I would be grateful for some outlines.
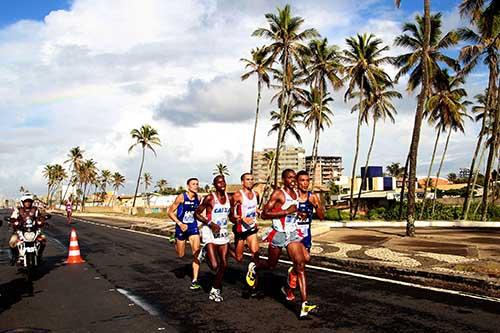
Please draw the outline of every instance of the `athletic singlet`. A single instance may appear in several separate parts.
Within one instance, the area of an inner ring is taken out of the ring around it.
[[[253,196],[252,200],[248,198],[243,190],[240,191],[242,197],[241,204],[241,212],[236,212],[237,215],[241,215],[241,218],[252,218],[252,222],[248,224],[243,221],[237,222],[237,231],[241,233],[252,229],[256,227],[257,207],[257,197],[256,192],[252,190]]]
[[[228,217],[230,210],[230,202],[227,193],[225,193],[226,201],[224,204],[221,204],[218,199],[216,194],[212,193],[213,198],[214,200],[214,204],[212,210],[207,212],[207,219],[213,223],[217,224],[220,228],[219,232],[217,233],[212,232],[210,228],[206,226],[212,234],[214,239],[217,241],[218,239],[222,240],[220,241],[228,239],[228,227],[227,229],[228,221]]]
[[[182,203],[178,206],[177,211],[177,217],[182,223],[187,224],[195,223],[197,222],[194,216],[194,211],[198,208],[199,204],[199,199],[196,193],[194,199],[190,199],[186,191],[183,195],[184,199]]]
[[[310,198],[312,193],[308,191],[308,195],[306,201],[302,202],[299,197],[298,200],[298,212],[307,214],[307,218],[305,219],[301,219],[297,216],[297,222],[298,228],[302,233],[304,237],[308,236],[312,220],[314,208],[313,204],[309,201]]]
[[[276,218],[272,220],[272,225],[274,230],[278,232],[293,232],[297,230],[297,223],[296,221],[297,217],[296,213],[292,213],[280,218]],[[285,198],[285,203],[281,206],[281,210],[286,210],[293,205],[298,206],[298,200],[293,198],[283,189],[281,189],[284,194]]]

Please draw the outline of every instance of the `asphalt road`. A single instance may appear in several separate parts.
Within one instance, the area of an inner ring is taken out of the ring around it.
[[[243,294],[243,279],[246,266],[230,260],[223,287],[224,303],[214,303],[208,300],[208,293],[213,276],[206,265],[202,266],[200,277],[203,290],[193,292],[188,289],[190,265],[189,258],[181,259],[176,257],[174,247],[161,238],[79,222],[75,223],[82,253],[87,263],[69,266],[60,264],[66,257],[70,229],[62,218],[55,215],[46,231],[49,239],[46,261],[40,271],[40,277],[31,285],[7,263],[7,243],[8,231],[5,225],[0,230],[0,333],[18,327],[32,327],[59,332],[105,332],[210,331],[271,331],[380,332],[499,332],[500,303],[432,291],[314,270],[307,270],[310,301],[319,305],[319,310],[308,320],[297,320],[298,302],[291,304],[283,300],[279,290],[285,280],[286,266],[280,264],[275,271],[261,275],[262,297],[246,299]]]

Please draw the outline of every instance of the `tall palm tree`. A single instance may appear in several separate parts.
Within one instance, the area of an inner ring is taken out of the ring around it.
[[[132,137],[136,142],[129,147],[128,151],[129,153],[137,146],[141,146],[142,150],[142,155],[140,167],[135,190],[132,208],[136,207],[135,206],[137,194],[144,163],[145,155],[146,148],[152,151],[156,157],[157,154],[153,147],[154,145],[161,146],[161,142],[156,129],[147,124],[142,125],[140,129],[133,129],[130,133]]]
[[[26,189],[24,186],[20,186],[19,191],[22,195],[23,194],[28,191]]]
[[[343,81],[340,76],[343,72],[344,69],[340,59],[338,47],[334,45],[330,46],[326,38],[321,39],[314,39],[309,44],[309,56],[306,57],[306,61],[307,65],[306,70],[307,76],[306,80],[311,86],[316,88],[318,92],[318,96],[324,96],[328,95],[327,82],[329,82],[333,89],[340,89],[343,85]],[[312,152],[312,161],[313,179],[312,186],[314,189],[315,183],[314,170],[316,169],[318,154],[319,136],[321,132],[315,132],[317,136],[315,141],[316,145]],[[320,97],[318,110],[323,110],[323,106],[324,100]],[[321,113],[319,113],[318,123],[324,123],[321,119]]]
[[[331,117],[333,117],[333,114],[327,104],[333,101],[326,91],[311,86],[310,91],[305,90],[301,103],[305,110],[303,114],[305,127],[314,132],[314,141],[312,151],[312,161],[311,165],[312,174],[315,174],[318,152],[320,133],[324,130],[325,126],[329,127],[332,123]],[[315,177],[313,176],[312,188],[314,189],[315,181]]]
[[[104,169],[105,170],[101,170],[100,181],[100,188],[102,193],[102,197],[103,203],[104,205],[104,200],[106,199],[107,191],[107,185],[110,185],[111,183],[112,178],[112,174],[110,170]]]
[[[213,171],[213,175],[217,175],[226,176],[230,175],[229,171],[227,166],[221,163],[218,163]]]
[[[42,173],[43,177],[47,179],[47,205],[50,206],[50,194],[55,182],[54,175],[54,165],[48,164],[44,166],[44,168]]]
[[[482,220],[486,220],[489,190],[489,184],[492,167],[500,144],[500,109],[498,91],[498,83],[499,61],[498,56],[500,45],[500,34],[498,22],[498,15],[500,8],[498,1],[470,0],[463,0],[460,6],[460,12],[463,17],[469,18],[472,28],[460,28],[458,32],[462,40],[473,43],[462,48],[460,52],[460,59],[464,64],[461,74],[466,75],[472,71],[481,60],[488,67],[489,71],[488,87],[486,99],[486,108],[489,110],[496,110],[493,112],[492,133],[492,141],[494,144],[490,146],[486,168],[482,202]],[[478,142],[474,156],[471,163],[471,170],[473,170],[480,144],[479,141],[483,139],[478,137]],[[468,204],[470,193],[470,178],[469,176],[467,193],[464,202],[464,207]]]
[[[159,193],[161,194],[165,194],[167,192],[168,186],[168,181],[165,179],[161,179],[159,180],[158,180],[155,187],[157,188]]]
[[[422,82],[421,85],[421,91],[418,97],[412,136],[410,147],[407,160],[409,178],[408,187],[408,206],[407,217],[406,236],[415,237],[415,228],[414,224],[415,218],[415,202],[416,188],[415,183],[417,162],[418,148],[423,117],[423,112],[425,103],[428,96],[428,92],[430,80],[429,55],[431,54],[430,49],[431,25],[430,0],[424,0],[424,14],[421,44],[421,52],[414,57],[421,60],[422,66],[420,66]],[[400,0],[396,0],[396,4],[399,8]],[[404,182],[402,191],[404,191]]]
[[[76,147],[71,148],[69,154],[67,155],[68,159],[64,161],[64,164],[69,163],[70,167],[69,168],[69,173],[70,173],[68,185],[63,196],[62,200],[64,201],[65,199],[73,178],[75,175],[77,170],[83,159],[83,155],[84,151],[78,146]]]
[[[353,204],[354,190],[354,183],[359,152],[360,129],[363,117],[365,97],[377,89],[377,86],[390,83],[390,79],[386,72],[383,71],[380,66],[390,61],[390,58],[381,55],[388,50],[388,46],[381,47],[383,42],[372,34],[359,34],[355,37],[351,37],[346,40],[348,47],[344,52],[342,58],[344,62],[346,77],[348,81],[348,88],[345,94],[345,99],[350,99],[356,96],[355,89],[358,88],[359,106],[358,119],[357,123],[355,153],[353,160],[350,195],[350,219],[354,218],[353,214],[354,210]]]
[[[90,189],[91,184],[95,183],[98,176],[98,170],[96,165],[97,163],[92,159],[87,159],[80,164],[77,170],[77,174],[78,174],[81,192],[82,197],[81,204],[81,210],[84,211],[85,207],[85,197],[88,195],[87,190]]]
[[[289,119],[286,113],[292,109],[286,106],[290,103],[288,94],[292,80],[293,67],[294,63],[298,64],[302,64],[303,55],[308,53],[308,47],[302,43],[312,38],[319,36],[318,32],[314,29],[308,29],[300,31],[304,21],[301,17],[296,17],[292,16],[290,5],[286,5],[283,9],[278,8],[278,14],[269,13],[265,15],[267,21],[269,25],[267,28],[259,28],[253,32],[253,36],[262,37],[268,39],[272,43],[266,48],[270,51],[270,56],[272,60],[278,59],[280,63],[283,74],[283,79],[281,83],[282,97],[279,101],[280,114],[284,116],[279,119],[282,121],[278,129],[278,134],[276,150],[276,161],[279,161],[279,157],[285,124],[286,119]],[[275,163],[275,168],[274,181],[276,187],[278,183],[278,163]]]
[[[115,193],[114,198],[116,199],[117,194],[119,189],[124,186],[125,182],[125,177],[118,172],[115,172],[112,176],[112,185]],[[113,206],[114,204],[115,200],[114,202],[113,200]]]
[[[142,178],[142,182],[144,185],[144,190],[146,197],[147,206],[149,207],[149,197],[148,188],[151,186],[152,182],[152,177],[150,173],[149,172],[145,172]]]
[[[466,90],[461,87],[464,81],[461,77],[450,77],[445,71],[441,82],[438,83],[436,91],[429,97],[427,105],[431,118],[438,119],[444,131],[445,129],[448,133],[436,178],[439,179],[440,174],[447,150],[452,131],[459,131],[464,132],[464,118],[468,117],[466,111],[466,107],[471,103],[462,99],[467,96]],[[431,216],[434,214],[437,192],[437,186],[435,186]]]
[[[366,111],[358,111],[362,116],[364,121],[368,124],[370,118],[372,118],[373,123],[371,140],[366,159],[365,166],[365,172],[362,178],[361,185],[359,189],[353,216],[355,219],[358,209],[362,191],[362,185],[366,182],[367,176],[367,171],[375,139],[377,122],[389,118],[393,124],[395,121],[394,116],[397,112],[392,102],[392,98],[402,98],[402,96],[399,92],[392,90],[393,84],[391,83],[383,82],[380,86],[376,86],[374,91],[370,92],[364,105]],[[359,104],[354,107],[360,108]]]
[[[467,220],[477,180],[479,172],[480,171],[484,153],[486,151],[487,145],[483,145],[483,138],[487,138],[491,123],[491,112],[487,112],[486,102],[487,90],[484,94],[479,94],[474,97],[476,101],[476,105],[472,107],[472,112],[476,114],[475,121],[481,121],[481,129],[478,135],[475,152],[472,160],[471,167],[469,174],[466,192],[463,207],[462,219]],[[476,164],[476,160],[480,151],[481,151],[478,162]]]
[[[266,47],[257,48],[251,51],[252,59],[242,59],[240,60],[246,63],[245,68],[250,70],[241,76],[241,80],[245,80],[256,73],[257,77],[257,101],[253,135],[252,144],[250,173],[253,173],[254,165],[254,157],[257,127],[258,123],[260,103],[262,84],[264,83],[269,89],[270,82],[270,78],[269,74],[273,61],[272,57],[269,57],[269,51]]]

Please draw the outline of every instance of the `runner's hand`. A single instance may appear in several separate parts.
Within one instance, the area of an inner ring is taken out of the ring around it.
[[[180,223],[179,226],[182,232],[186,232],[188,230],[188,226],[186,224],[182,223]]]
[[[253,222],[253,218],[249,217],[244,217],[243,219],[242,217],[242,222],[247,223],[245,224],[249,224]]]
[[[215,223],[211,223],[210,226],[209,226],[213,233],[219,233],[220,230],[220,226]]]
[[[295,205],[290,206],[287,210],[286,209],[287,214],[292,214],[297,212],[297,206]]]

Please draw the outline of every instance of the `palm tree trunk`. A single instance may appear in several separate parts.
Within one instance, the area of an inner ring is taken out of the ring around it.
[[[362,180],[360,188],[358,192],[357,200],[354,212],[354,214],[353,218],[355,218],[359,207],[360,197],[361,199],[362,187],[365,182],[366,182],[367,178],[367,170],[369,163],[370,157],[372,152],[376,131],[376,124],[377,120],[375,118],[372,131],[372,135],[368,152],[365,164],[365,172],[362,178]]]
[[[430,83],[428,69],[426,65],[427,60],[427,56],[429,52],[430,36],[430,0],[424,0],[424,36],[422,58],[422,72],[423,76],[422,89],[418,99],[411,144],[410,146],[409,159],[409,175],[408,198],[408,205],[406,235],[410,237],[415,237],[415,216],[416,184],[415,185],[417,163],[418,151],[423,115],[424,106],[428,95],[429,81]]]
[[[474,200],[474,191],[476,186],[477,180],[481,167],[483,160],[484,154],[486,151],[487,147],[486,143],[483,148],[482,147],[477,167],[477,169],[472,172],[471,170],[471,175],[473,172],[474,176],[471,191],[471,197],[469,201],[468,200],[467,205],[463,214],[463,220],[467,220],[470,207]]]
[[[258,80],[258,84],[257,101],[256,111],[254,127],[252,144],[251,159],[250,173],[254,174],[253,173],[254,167],[254,156],[255,150],[256,134],[258,122],[259,115],[259,111],[261,95],[261,79],[259,76]]]
[[[81,211],[83,212],[85,208],[85,200],[87,187],[87,183],[85,183],[83,187],[82,199],[81,206]]]
[[[312,182],[312,189],[314,192],[315,185],[316,176],[315,178],[316,165],[316,160],[317,146],[319,138],[319,130],[316,126],[315,131],[315,135],[312,150],[311,170]]]
[[[142,173],[145,156],[145,147],[143,147],[141,163],[138,177],[136,185],[133,202],[132,208],[134,208],[135,207],[136,199],[140,182],[141,175]]]
[[[498,72],[498,63],[496,54],[490,54],[489,58],[490,82],[493,86],[488,91],[486,110],[490,110],[495,113],[492,118],[493,124],[490,149],[486,166],[483,195],[482,200],[482,215],[481,220],[486,221],[487,216],[489,189],[489,184],[491,176],[492,168],[498,147],[498,139],[500,128],[500,109],[498,99],[498,87],[496,87],[496,83]]]
[[[362,120],[362,114],[364,109],[363,104],[363,78],[360,84],[360,98],[358,114],[358,118],[356,134],[356,141],[355,154],[354,156],[351,177],[350,200],[350,220],[354,220],[353,209],[354,185],[355,180],[355,176],[359,151],[360,131],[361,124]]]
[[[312,176],[313,174],[312,185],[312,190],[314,191],[316,179],[315,174],[317,163],[318,156],[319,140],[322,122],[323,102],[323,93],[324,89],[323,84],[321,78],[319,84],[318,82],[320,96],[319,111],[320,109],[319,115],[319,119],[316,125],[315,141],[313,149],[312,163],[313,171]],[[321,180],[320,182],[320,188],[321,186]]]
[[[62,198],[63,203],[65,199],[71,183],[73,176],[73,168],[71,167],[69,171],[70,173],[70,175],[67,187],[66,188],[64,194]]]
[[[483,116],[481,128],[476,145],[475,151],[471,163],[470,170],[468,178],[467,186],[464,200],[462,212],[462,220],[466,220],[468,211],[470,206],[471,194],[474,191],[474,187],[470,187],[474,172],[475,165],[477,157],[481,147],[485,129],[486,124],[487,114],[486,109]]]
[[[48,185],[47,194],[47,206],[50,207],[50,193],[51,187],[52,186]]]
[[[442,168],[443,163],[445,159],[445,157],[447,150],[452,130],[450,127],[448,130],[448,134],[443,152],[438,170],[436,177],[436,184],[434,188],[434,194],[432,208],[431,215],[431,219],[433,219],[434,215],[435,207],[437,199],[437,185]]]
[[[434,161],[438,143],[439,141],[441,131],[442,127],[438,128],[432,155],[430,164],[428,170],[427,176],[425,184],[423,199],[422,205],[419,217],[420,220],[422,220],[425,208],[426,201],[427,189],[429,185],[429,180],[432,172],[432,168]]]
[[[402,186],[400,194],[400,199],[399,216],[399,220],[402,220],[403,218],[403,211],[404,195],[406,183],[406,181],[408,173],[409,159],[409,155],[407,155],[407,159],[406,159],[403,177],[402,184]]]
[[[289,96],[286,89],[288,81],[287,82],[288,74],[288,57],[286,51],[287,45],[285,45],[284,57],[282,63],[283,70],[282,87],[282,95],[280,101],[280,124],[278,132],[278,137],[276,150],[275,154],[275,158],[276,162],[274,168],[275,168],[274,181],[274,187],[277,188],[278,184],[279,158],[281,146],[282,136],[284,137],[284,125],[286,121],[288,111],[289,103],[285,104],[285,99]],[[287,109],[285,113],[285,105],[287,105]]]

